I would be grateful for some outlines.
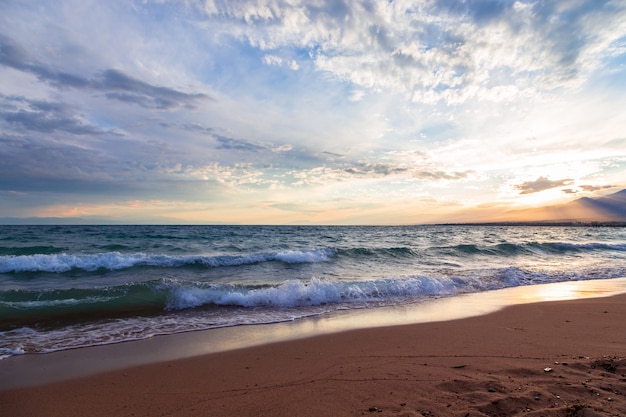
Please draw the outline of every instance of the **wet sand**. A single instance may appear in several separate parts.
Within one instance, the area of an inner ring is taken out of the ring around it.
[[[231,349],[174,360],[126,367],[34,386],[11,388],[9,383],[0,392],[0,409],[5,416],[358,416],[626,416],[626,294],[607,297],[518,304],[485,315],[451,320],[391,326],[377,327],[341,331],[235,349]],[[120,360],[139,346],[159,346],[159,339],[148,344],[124,343],[114,347]],[[89,348],[67,353],[66,366],[80,366],[81,361],[72,361],[72,355],[80,356],[80,351],[98,352]],[[6,380],[10,367],[0,365],[0,372]],[[54,356],[37,355],[45,360]]]

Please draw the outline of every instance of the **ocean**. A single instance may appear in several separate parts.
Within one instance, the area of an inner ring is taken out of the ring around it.
[[[0,358],[150,338],[154,336],[230,326],[284,322],[351,309],[375,309],[504,288],[558,282],[626,277],[626,228],[596,227],[506,226],[164,226],[37,226],[0,226]]]

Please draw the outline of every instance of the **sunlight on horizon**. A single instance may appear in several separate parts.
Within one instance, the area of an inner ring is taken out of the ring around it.
[[[465,2],[459,7],[448,1],[367,2],[347,0],[338,8],[333,0],[276,2],[243,0],[205,2],[99,2],[96,8],[81,0],[1,2],[0,11],[0,136],[0,217],[13,221],[26,217],[47,217],[96,222],[292,223],[305,224],[408,224],[478,219],[488,221],[515,215],[536,220],[555,220],[559,209],[544,209],[584,197],[597,198],[626,189],[626,65],[626,3],[586,0],[559,3],[558,8],[539,0]],[[582,209],[585,219],[604,215]]]

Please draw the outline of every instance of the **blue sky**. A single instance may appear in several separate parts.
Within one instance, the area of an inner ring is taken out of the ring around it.
[[[0,5],[0,217],[68,217],[132,223],[397,224],[490,219],[509,209],[556,204],[585,196],[597,196],[626,188],[626,4],[622,1],[575,0],[569,1],[444,0],[404,1],[235,1],[88,1],[3,1]]]

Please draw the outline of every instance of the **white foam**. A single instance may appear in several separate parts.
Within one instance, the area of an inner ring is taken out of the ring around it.
[[[488,284],[482,284],[479,279],[410,277],[368,281],[339,283],[316,279],[307,282],[294,280],[275,287],[251,288],[228,286],[204,288],[170,286],[171,295],[167,307],[177,311],[151,317],[139,316],[110,320],[85,322],[42,331],[25,327],[0,333],[0,359],[25,353],[48,352],[79,347],[99,345],[147,338],[161,334],[168,334],[246,324],[274,323],[293,320],[304,317],[324,314],[330,311],[357,309],[412,303],[431,296],[442,297],[463,293],[486,291]],[[511,268],[503,272],[510,274],[510,281],[495,285],[490,289],[530,284],[534,275]],[[208,303],[228,305],[231,308],[187,309]]]
[[[334,304],[338,307],[364,303],[393,303],[408,299],[447,296],[512,287],[554,282],[588,279],[588,277],[573,275],[554,275],[543,272],[533,272],[513,267],[501,269],[482,271],[475,276],[430,277],[422,276],[402,277],[360,281],[335,281],[327,279],[289,280],[275,286],[252,287],[229,285],[215,285],[201,286],[178,282],[166,288],[169,293],[165,308],[174,310],[192,308],[211,304],[216,305],[250,307],[302,307]]]
[[[234,266],[275,261],[287,263],[303,263],[326,262],[333,256],[334,251],[326,249],[317,249],[315,250],[296,251],[292,250],[276,252],[245,254],[247,255],[225,255],[207,256],[197,255],[177,256],[139,253],[129,254],[123,254],[119,252],[74,255],[70,254],[63,254],[7,256],[0,256],[0,273],[19,272],[49,272],[60,273],[69,271],[73,269],[80,269],[88,271],[94,271],[99,269],[116,270],[129,268],[140,265],[159,267],[176,267],[193,264],[201,264],[211,267]]]
[[[0,305],[18,309],[25,309],[49,307],[62,306],[67,306],[83,304],[88,304],[106,302],[116,298],[114,297],[87,297],[79,299],[73,298],[61,299],[43,300],[19,301],[12,301],[14,302],[0,300]]]
[[[22,347],[21,346],[14,349],[6,348],[0,348],[0,360],[5,359],[12,356],[22,355],[26,353]]]
[[[0,340],[6,341],[1,343],[0,344],[0,360],[13,356],[22,355],[26,353],[22,343],[17,340],[30,337],[38,333],[34,330],[26,327],[3,332],[0,332]]]
[[[315,306],[333,303],[347,303],[379,301],[390,301],[400,298],[420,296],[437,296],[454,294],[467,287],[467,283],[443,279],[436,279],[425,277],[408,277],[355,282],[338,282],[313,278],[309,281],[290,280],[273,287],[250,288],[231,286],[217,286],[205,287],[187,286],[172,288],[167,303],[167,309],[181,309],[197,307],[208,304],[253,307],[260,306],[285,307]]]

